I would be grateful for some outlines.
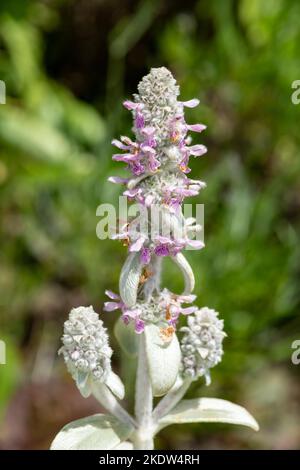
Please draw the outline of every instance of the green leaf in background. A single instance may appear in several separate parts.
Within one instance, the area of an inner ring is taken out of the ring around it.
[[[4,334],[0,330],[0,340],[4,342],[6,364],[0,364],[0,422],[6,405],[10,397],[14,392],[16,388],[19,383],[20,371],[20,360],[19,356],[18,351],[14,342],[7,336],[2,335]]]
[[[227,423],[247,426],[258,432],[259,427],[256,421],[245,408],[225,400],[212,398],[198,398],[200,399],[183,400],[167,415],[160,420],[159,426],[159,430],[166,426],[173,424],[194,423],[198,423],[202,422],[209,423]]]
[[[7,105],[0,108],[0,139],[7,144],[37,159],[51,163],[63,162],[74,157],[75,150],[65,136],[57,130],[51,127],[33,115],[20,109]]]
[[[3,15],[0,19],[1,35],[10,55],[11,61],[11,83],[18,92],[23,92],[27,95],[34,91],[34,85],[37,80],[41,78],[41,45],[39,33],[31,24],[23,20],[17,20],[9,15]]]
[[[120,444],[128,438],[132,430],[132,427],[127,426],[119,421],[115,418],[109,415],[99,414],[98,414],[71,422],[62,428],[53,441],[51,445],[51,450],[109,450],[114,448]]]

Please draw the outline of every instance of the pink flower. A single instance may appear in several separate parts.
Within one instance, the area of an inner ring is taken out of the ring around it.
[[[142,263],[145,265],[149,264],[151,259],[151,250],[148,248],[143,247],[141,251],[141,256],[140,258]]]
[[[141,106],[139,103],[135,103],[129,100],[125,100],[123,103],[123,106],[128,110],[135,110]]]
[[[199,105],[200,101],[197,99],[195,98],[190,100],[182,102],[181,102],[184,107],[193,108]]]
[[[140,237],[135,240],[131,245],[130,243],[129,251],[132,252],[137,252],[141,251],[142,248],[146,240],[146,236],[142,235]]]
[[[145,121],[144,123],[144,118],[141,112],[137,112],[135,118],[135,126],[137,129],[141,129],[144,127]]]
[[[191,131],[198,132],[200,133],[201,132],[207,128],[207,126],[202,124],[194,124],[190,125],[187,125],[187,129]]]
[[[201,156],[207,152],[207,148],[204,145],[200,144],[198,145],[196,145],[188,147],[188,151],[189,155],[197,156]]]
[[[108,297],[113,300],[115,301],[111,302],[105,302],[104,305],[104,310],[108,312],[110,312],[118,309],[122,309],[124,306],[123,302],[121,301],[119,296],[111,291],[110,290],[106,290],[105,292]]]
[[[122,319],[127,326],[132,320],[134,322],[135,326],[135,333],[140,334],[144,331],[145,323],[140,317],[141,313],[140,309],[136,308],[137,309],[123,309]]]
[[[113,183],[116,184],[127,184],[129,180],[129,178],[124,178],[116,176],[112,176],[108,178],[108,181]]]
[[[137,334],[141,334],[144,330],[145,326],[145,322],[144,321],[140,319],[136,319],[135,322],[135,331]]]
[[[158,256],[174,256],[180,252],[184,246],[185,242],[182,243],[182,240],[173,240],[167,237],[161,236],[157,236],[155,239],[156,246],[154,250],[155,254]]]

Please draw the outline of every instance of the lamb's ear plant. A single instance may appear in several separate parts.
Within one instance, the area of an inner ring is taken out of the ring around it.
[[[123,226],[115,237],[123,241],[128,248],[128,255],[120,274],[119,295],[106,290],[109,299],[104,308],[109,312],[120,309],[123,315],[116,321],[115,334],[129,361],[137,359],[134,417],[130,415],[119,402],[125,395],[124,386],[120,378],[111,369],[112,350],[109,345],[107,330],[91,306],[74,308],[64,326],[63,347],[59,350],[83,398],[93,394],[108,414],[98,414],[69,423],[58,433],[52,444],[51,449],[154,449],[154,436],[164,427],[178,423],[218,422],[242,425],[258,430],[257,422],[244,408],[224,400],[213,398],[182,399],[193,381],[200,380],[210,385],[210,370],[220,362],[223,354],[222,342],[226,335],[217,312],[207,307],[185,306],[195,301],[193,271],[181,251],[186,247],[202,248],[204,243],[189,236],[199,229],[194,220],[183,216],[182,204],[185,197],[197,195],[206,183],[188,178],[190,156],[199,157],[207,151],[204,145],[190,145],[189,131],[200,132],[206,128],[201,124],[186,124],[184,116],[184,107],[193,108],[200,102],[196,99],[185,102],[178,100],[179,89],[170,71],[163,67],[153,69],[141,81],[133,101],[125,101],[124,106],[133,113],[135,141],[123,136],[112,142],[121,152],[114,155],[113,160],[125,162],[132,175],[127,179],[111,177],[109,181],[126,185],[124,195],[139,205],[140,214]],[[185,286],[183,294],[176,294],[160,287],[161,261],[168,256],[175,262],[183,276]],[[180,315],[187,316],[186,326],[176,329]],[[153,224],[153,207],[161,224]],[[154,409],[152,397],[161,397]]]

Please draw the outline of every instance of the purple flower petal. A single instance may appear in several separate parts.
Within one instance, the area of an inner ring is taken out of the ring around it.
[[[177,315],[178,316],[180,312],[180,310],[179,306],[175,305],[171,305],[169,308],[170,313],[175,316]]]
[[[207,126],[202,124],[194,124],[190,125],[187,125],[187,129],[191,131],[198,132],[200,133],[201,132],[207,128]]]
[[[154,172],[159,168],[161,164],[160,163],[155,157],[150,155],[149,158],[149,167],[150,171]]]
[[[137,309],[131,309],[125,310],[123,311],[123,315],[125,315],[130,319],[137,319],[141,313],[140,309],[136,308]]]
[[[192,307],[181,308],[180,311],[183,315],[188,315],[194,313],[198,310],[198,307],[194,306],[190,306]]]
[[[169,247],[166,245],[161,244],[161,245],[156,246],[154,251],[157,256],[169,256],[170,254]]]
[[[138,148],[138,144],[131,139],[127,136],[121,136],[121,141],[125,144],[130,147],[137,148]]]
[[[143,128],[140,132],[147,137],[153,136],[154,132],[155,134],[155,128],[153,127],[147,126]]]
[[[130,148],[130,146],[128,145],[126,145],[122,142],[117,139],[113,139],[111,143],[113,145],[118,148],[122,150],[129,150]]]
[[[105,294],[111,299],[115,300],[119,300],[120,299],[119,295],[118,295],[112,291],[110,290],[105,290]]]
[[[172,247],[170,251],[170,255],[172,256],[176,256],[178,253],[182,251],[183,247],[184,246],[179,244],[177,245]]]
[[[150,263],[151,257],[151,250],[148,248],[143,248],[141,252],[141,254],[140,258],[142,263],[146,265]]]
[[[145,124],[143,115],[141,113],[137,112],[135,119],[135,126],[137,129],[141,129],[144,127],[144,123]]]
[[[179,295],[177,296],[177,300],[182,303],[189,303],[193,302],[196,298],[197,296],[193,294],[189,294],[191,295]]]
[[[146,144],[141,144],[141,146],[140,147],[143,152],[143,153],[148,154],[155,155],[156,152],[155,151],[152,147]]]
[[[122,318],[122,319],[126,326],[127,325],[128,325],[130,321],[130,318],[128,314],[126,313],[124,313],[121,318]]]
[[[207,148],[203,145],[202,144],[198,145],[190,146],[188,149],[190,155],[196,156],[200,156],[206,153],[207,152]]]
[[[130,245],[129,251],[132,252],[136,252],[140,251],[143,246],[144,243],[146,238],[144,237],[146,236],[142,236],[138,238],[134,243]]]
[[[177,198],[171,198],[170,200],[165,203],[169,206],[169,207],[172,212],[175,213],[177,212],[180,206],[181,202],[181,200]]]
[[[116,184],[127,184],[129,180],[129,178],[124,178],[116,176],[110,176],[108,179],[109,182]]]
[[[172,244],[172,240],[169,238],[164,236],[158,235],[155,238],[155,242],[159,242],[161,244]]]
[[[196,249],[200,249],[204,247],[205,245],[202,241],[198,240],[192,240],[188,239],[187,241],[187,245],[188,245]]]
[[[123,194],[123,195],[128,197],[133,198],[140,192],[140,188],[135,188],[133,189],[129,189],[124,191]]]
[[[144,321],[140,319],[136,319],[135,322],[135,331],[137,334],[141,334],[144,331],[145,325]]]
[[[130,164],[130,169],[134,175],[139,176],[145,172],[145,167],[142,165],[137,161],[133,163],[131,161]]]
[[[195,98],[187,101],[181,102],[183,106],[190,108],[193,108],[199,105],[200,101],[197,99]]]
[[[199,191],[199,189],[195,190],[196,189],[185,188],[181,188],[179,187],[174,189],[174,193],[179,195],[183,197],[188,197],[198,195]]]
[[[121,306],[121,304],[116,302],[105,302],[104,305],[104,310],[108,312],[109,312],[119,309]]]
[[[115,161],[119,161],[127,163],[132,162],[133,162],[139,158],[137,154],[132,154],[126,153],[128,154],[114,154],[112,157],[113,160]]]
[[[139,107],[139,103],[135,103],[129,100],[125,100],[123,103],[123,106],[128,110],[134,110],[138,108]]]

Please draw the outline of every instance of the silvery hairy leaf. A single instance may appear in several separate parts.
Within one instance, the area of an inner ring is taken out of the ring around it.
[[[112,371],[108,374],[105,384],[113,393],[115,396],[121,400],[124,398],[125,394],[125,390],[124,385],[119,376]]]
[[[122,442],[118,445],[116,447],[115,446],[113,450],[133,450],[134,448],[133,444],[132,443],[128,441],[123,441],[125,442]]]
[[[174,333],[168,342],[163,339],[161,335],[160,327],[154,324],[150,324],[145,327],[145,333],[146,353],[150,377],[154,397],[155,396],[161,396],[167,393],[175,383],[179,370],[181,359],[181,353],[179,343],[176,334]]]
[[[124,352],[130,356],[135,357],[138,351],[138,337],[135,331],[133,323],[130,323],[126,326],[124,322],[121,317],[116,321],[114,329],[114,333],[120,345]]]
[[[91,385],[90,380],[89,373],[80,371],[76,371],[76,384],[78,389],[83,397],[86,398],[90,396],[91,394]]]
[[[258,432],[259,427],[256,421],[246,409],[240,406],[225,400],[212,398],[197,398],[199,399],[183,400],[170,412],[159,421],[157,432],[161,429],[171,424],[194,423],[201,422],[228,423],[247,426]]]
[[[119,287],[120,295],[122,300],[127,307],[131,307],[135,305],[137,297],[137,293],[141,274],[142,269],[142,265],[140,261],[140,255],[137,251],[137,253],[129,253],[129,254],[122,268],[120,276]]]
[[[195,281],[193,272],[191,267],[184,255],[182,253],[178,253],[177,255],[171,258],[172,259],[173,259],[176,264],[180,269],[184,277],[185,288],[184,289],[184,294],[189,295],[193,290],[195,285]]]
[[[113,449],[128,438],[133,430],[132,426],[122,423],[113,416],[101,414],[97,414],[85,418],[74,421],[64,426],[60,432],[56,436],[51,445],[51,450],[106,450]]]

